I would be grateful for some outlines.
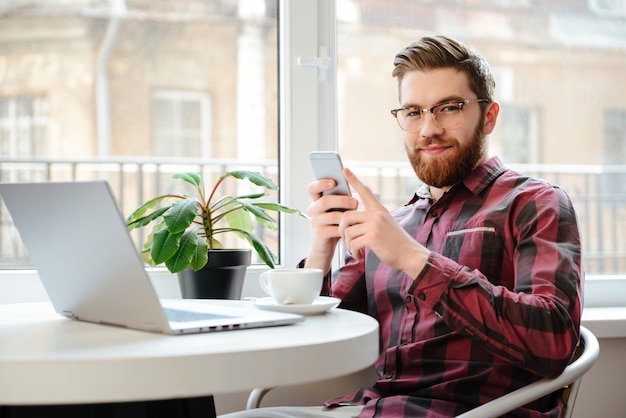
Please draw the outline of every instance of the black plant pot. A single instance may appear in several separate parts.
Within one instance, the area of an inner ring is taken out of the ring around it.
[[[208,261],[207,265],[197,272],[189,268],[177,274],[182,297],[186,299],[226,299],[237,300],[241,299],[242,291],[247,268],[251,261],[251,249],[235,249],[231,250],[209,250]]]

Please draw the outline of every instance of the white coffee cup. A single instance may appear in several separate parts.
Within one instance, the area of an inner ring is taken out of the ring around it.
[[[260,275],[260,283],[261,287],[267,294],[271,296],[278,305],[299,304],[312,304],[320,294],[323,282],[323,272],[319,269],[298,268],[296,269],[272,269],[265,272]]]

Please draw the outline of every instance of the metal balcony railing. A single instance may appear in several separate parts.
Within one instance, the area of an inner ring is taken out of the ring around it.
[[[277,163],[273,160],[251,161],[247,162],[234,159],[219,159],[185,160],[145,158],[123,158],[68,160],[41,159],[0,159],[0,181],[66,181],[100,179],[108,180],[115,194],[122,213],[128,214],[141,203],[153,196],[173,191],[172,174],[184,171],[200,172],[208,182],[229,169],[244,169],[259,171],[270,177],[277,178]],[[516,165],[509,167],[557,184],[567,191],[577,211],[583,236],[584,265],[587,274],[618,274],[626,272],[626,166],[550,165]],[[419,182],[408,163],[344,161],[354,171],[377,193],[385,207],[392,208],[404,204],[413,194]],[[28,260],[4,207],[0,211],[0,269],[29,268]]]

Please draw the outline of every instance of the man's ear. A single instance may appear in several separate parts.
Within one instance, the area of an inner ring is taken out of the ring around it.
[[[485,117],[483,129],[483,134],[488,135],[492,133],[495,127],[500,108],[498,103],[494,101],[488,104],[485,113]]]

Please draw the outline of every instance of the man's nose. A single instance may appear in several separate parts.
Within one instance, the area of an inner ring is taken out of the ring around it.
[[[420,131],[420,135],[423,137],[433,137],[441,135],[444,129],[437,124],[435,120],[434,115],[430,112],[425,112],[423,115],[423,120],[422,125]]]

